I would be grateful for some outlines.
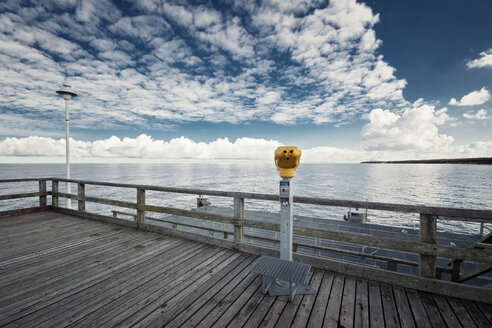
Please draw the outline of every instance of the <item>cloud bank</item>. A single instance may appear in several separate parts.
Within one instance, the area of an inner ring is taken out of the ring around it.
[[[425,158],[435,158],[444,156],[457,157],[476,157],[492,155],[492,142],[480,142],[464,146],[455,146],[451,137],[439,134],[432,127],[446,119],[445,111],[435,111],[427,105],[406,110],[401,116],[394,116],[389,112],[374,110],[370,115],[371,121],[364,128],[365,138],[372,146],[353,149],[334,147],[315,147],[302,149],[302,161],[306,163],[354,163],[370,160],[387,160]],[[224,137],[208,143],[194,141],[184,137],[176,138],[168,141],[155,139],[150,136],[143,134],[135,138],[119,138],[115,136],[94,142],[70,139],[71,157],[76,162],[124,162],[128,161],[149,162],[166,162],[176,160],[221,161],[253,161],[272,162],[274,150],[282,144],[275,140],[268,140],[256,138],[239,138],[232,142]],[[39,163],[47,158],[58,158],[58,162],[63,162],[65,154],[65,140],[46,137],[32,137],[20,138],[10,137],[0,142],[0,162],[13,158],[20,162],[28,161],[35,157]],[[432,120],[425,128],[431,130],[426,133],[422,130],[414,131],[411,127],[426,119]],[[381,131],[376,133],[375,127]]]

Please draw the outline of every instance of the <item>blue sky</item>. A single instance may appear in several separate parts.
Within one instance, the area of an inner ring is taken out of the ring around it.
[[[468,3],[460,1],[263,1],[72,1],[53,0],[49,1],[1,1],[0,11],[0,162],[62,160],[64,152],[64,123],[63,100],[55,92],[66,77],[80,96],[70,102],[72,150],[75,161],[104,161],[137,158],[148,160],[184,159],[244,159],[252,154],[261,159],[270,159],[274,148],[281,144],[295,144],[303,149],[307,162],[356,162],[369,159],[492,156],[492,102],[489,95],[492,85],[492,20],[487,16],[492,10],[492,2],[483,0]]]

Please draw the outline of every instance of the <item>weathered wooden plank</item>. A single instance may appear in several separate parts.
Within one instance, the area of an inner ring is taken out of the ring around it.
[[[0,253],[1,261],[2,261],[7,257],[12,258],[26,254],[28,254],[49,248],[62,247],[63,243],[68,243],[81,237],[89,236],[92,234],[102,231],[107,230],[107,228],[96,225],[85,226],[82,222],[66,226],[57,234],[56,229],[39,234],[32,234],[27,245],[23,239],[18,241],[14,239],[7,242]]]
[[[448,327],[461,327],[460,323],[449,304],[445,296],[434,294],[432,296],[436,305],[437,308],[443,319]]]
[[[91,230],[97,227],[90,224],[87,228],[86,225],[79,225],[78,222],[71,222],[69,221],[60,223],[56,222],[50,223],[46,225],[38,226],[39,228],[32,226],[32,231],[21,231],[10,234],[7,236],[2,236],[3,240],[0,247],[18,248],[20,249],[25,247],[26,243],[30,244],[35,241],[39,241],[45,239],[54,238],[54,242],[49,241],[46,245],[46,247],[40,247],[37,249],[45,249],[57,246],[56,235],[51,234],[54,231],[59,231],[62,236],[67,229],[72,229],[73,226],[86,232],[82,233],[76,238],[74,240],[78,241],[88,237],[94,238],[105,234],[125,230],[125,228],[116,226],[111,227],[107,226],[100,226],[96,228],[99,230]],[[86,228],[94,232],[87,233]]]
[[[354,327],[354,320],[356,299],[356,279],[352,277],[345,277],[345,284],[343,290],[342,304],[341,306],[339,324],[340,325],[347,328],[350,327]]]
[[[37,222],[33,225],[26,225],[25,230],[18,227],[2,230],[1,237],[2,235],[1,245],[11,248],[17,247],[22,250],[23,249],[31,246],[36,242],[44,242],[47,244],[56,244],[58,239],[62,238],[69,233],[77,233],[80,235],[84,235],[88,234],[90,230],[96,229],[109,231],[115,229],[121,229],[120,227],[112,226],[113,227],[98,224],[94,222],[84,222],[84,220],[62,220],[55,219],[57,220],[47,220],[44,222]],[[6,249],[2,249],[0,252],[2,255]],[[28,245],[25,241],[29,241]]]
[[[391,285],[384,283],[380,283],[381,297],[383,308],[385,323],[386,327],[396,327],[400,325],[396,308],[395,301],[393,294],[392,287]]]
[[[385,322],[384,319],[382,302],[381,295],[380,286],[378,282],[372,281],[368,281],[369,293],[369,309],[370,327],[384,327]]]
[[[356,282],[356,295],[355,304],[354,323],[354,327],[361,328],[369,328],[369,306],[368,287],[367,280],[357,279]]]
[[[307,324],[314,305],[320,291],[320,286],[324,278],[324,271],[317,269],[315,269],[313,275],[311,282],[311,287],[315,292],[314,294],[306,295],[305,294],[303,298],[295,317],[292,324],[292,327],[305,327]],[[328,285],[328,278],[324,285]],[[326,290],[327,287],[322,287]]]
[[[246,267],[250,265],[255,258],[251,256],[243,256],[237,258],[227,266],[184,297],[176,297],[167,302],[166,309],[163,314],[161,310],[155,311],[150,315],[147,316],[138,324],[147,327],[162,327],[165,325],[169,327],[195,327],[197,323],[207,315],[210,309],[214,307],[225,296],[223,288],[232,281],[237,281],[236,277],[243,277],[247,275]]]
[[[161,243],[167,246],[159,249],[165,252],[157,254],[157,257],[151,257],[143,256],[143,261],[138,265],[123,267],[111,276],[104,277],[87,284],[86,287],[76,292],[68,294],[63,298],[47,304],[39,304],[35,309],[29,308],[29,313],[23,313],[22,317],[16,320],[14,326],[19,327],[34,325],[38,326],[43,321],[46,326],[54,321],[52,320],[64,320],[60,318],[65,316],[67,323],[71,315],[76,315],[81,312],[86,308],[94,308],[93,304],[99,304],[108,296],[113,295],[117,295],[120,288],[124,288],[129,284],[133,284],[133,279],[144,277],[151,272],[158,271],[163,262],[159,261],[153,261],[170,253],[165,250],[178,251],[177,247],[183,244],[177,241],[173,241],[169,243]],[[188,244],[193,247],[199,247],[196,245]],[[185,255],[189,250],[185,249]]]
[[[58,236],[51,238],[48,237],[44,238],[40,238],[36,241],[34,241],[27,246],[23,247],[18,247],[15,245],[11,245],[1,251],[0,258],[0,262],[4,265],[9,263],[18,261],[18,258],[22,257],[22,259],[38,255],[46,248],[55,249],[66,247],[67,244],[71,244],[77,237],[100,231],[101,227],[94,226],[93,228],[88,228],[88,230],[82,229],[78,231],[74,230],[74,231],[67,232],[62,236]]]
[[[18,238],[11,238],[9,235],[2,237],[6,239],[2,243],[5,247],[0,251],[0,255],[14,255],[15,250],[19,253],[26,253],[30,251],[29,248],[36,249],[43,248],[43,245],[56,245],[59,240],[66,240],[67,234],[80,235],[88,234],[86,230],[101,230],[102,226],[92,225],[93,224],[86,225],[82,222],[73,222],[58,229],[58,227],[46,230],[41,233],[35,233]],[[29,239],[29,244],[26,245],[25,240]]]
[[[91,222],[79,217],[73,216],[68,217],[65,215],[51,211],[46,210],[33,213],[17,216],[5,217],[0,220],[0,232],[3,236],[8,234],[22,231],[30,231],[38,228],[50,226],[52,224],[60,224],[60,226],[74,224],[85,224],[85,226],[94,226],[93,222]],[[36,235],[31,236],[36,238]]]
[[[330,294],[334,283],[334,274],[329,272],[324,272],[324,276],[318,291],[317,296],[310,315],[307,325],[307,327],[319,327],[323,324],[323,320],[327,311],[328,301],[332,299]],[[341,300],[341,294],[340,297]]]
[[[50,299],[26,308],[21,312],[11,317],[11,321],[23,317],[15,322],[21,327],[24,325],[25,321],[32,322],[37,325],[41,322],[47,319],[64,315],[69,315],[76,316],[86,308],[90,308],[92,303],[101,304],[110,296],[118,297],[118,288],[124,288],[129,284],[133,284],[131,272],[135,272],[136,277],[144,276],[149,272],[151,272],[145,264],[147,261],[153,263],[156,258],[163,256],[168,259],[163,262],[163,265],[179,262],[174,257],[170,258],[168,256],[174,250],[184,244],[177,240],[166,240],[154,248],[145,248],[146,250],[138,256],[129,257],[124,264],[116,265],[100,274],[88,277],[72,286],[73,288],[64,290],[60,289],[56,296]],[[204,246],[202,245],[189,243],[181,250],[184,259],[186,259],[188,252]],[[143,274],[139,274],[139,269],[143,270]]]
[[[432,327],[446,327],[446,324],[432,296],[432,294],[424,292],[418,292],[419,295],[421,299],[423,305],[425,309]]]
[[[51,320],[42,324],[45,326],[50,326],[67,322],[71,322],[85,326],[90,326],[89,317],[95,318],[103,312],[103,310],[113,309],[114,304],[129,298],[133,295],[145,294],[147,292],[151,294],[150,289],[155,283],[161,280],[171,281],[169,270],[177,274],[191,268],[198,258],[201,256],[205,259],[212,255],[214,251],[210,248],[202,245],[185,245],[179,244],[178,247],[172,247],[150,259],[153,264],[149,265],[144,261],[144,270],[133,269],[130,273],[126,272],[124,273],[116,272],[116,276],[112,276],[110,284],[101,287],[97,284],[90,287],[90,290],[84,290],[83,296],[70,303],[70,299],[62,302],[62,310],[66,311],[62,315],[53,316]],[[139,301],[137,296],[134,300]],[[96,323],[97,319],[92,322]],[[57,302],[54,306],[61,302]],[[99,288],[103,289],[98,291]]]
[[[82,274],[78,272],[59,277],[53,277],[49,284],[45,284],[37,288],[26,291],[21,295],[14,298],[4,299],[0,303],[4,310],[5,314],[10,315],[15,314],[23,306],[27,307],[37,303],[42,299],[45,301],[49,299],[65,292],[70,291],[82,284],[88,279],[96,279],[101,275],[110,272],[116,268],[129,262],[126,256],[137,253],[139,253],[139,248],[135,248],[139,241],[128,244],[128,250],[109,255],[104,261],[91,263],[86,267],[90,267]]]
[[[427,315],[426,310],[419,295],[417,291],[412,289],[406,289],[405,291],[407,295],[410,308],[412,312],[415,323],[418,328],[432,328],[432,325]],[[396,294],[396,287],[394,286]],[[400,307],[398,307],[398,308],[400,312]]]
[[[281,314],[284,310],[287,304],[290,303],[289,300],[288,296],[279,296],[272,305],[269,311],[267,312],[260,325],[263,328],[271,328],[275,327],[275,325]],[[301,298],[300,294],[297,298]]]
[[[163,294],[162,288],[157,290],[150,295],[145,295],[140,302],[130,301],[134,305],[115,316],[108,316],[107,314],[97,319],[98,323],[103,321],[105,325],[112,326],[116,324],[123,326],[130,326],[138,322],[151,313],[181,293],[185,295],[191,292],[201,284],[237,258],[241,254],[225,251],[222,257],[218,256],[215,261],[206,262],[202,262],[190,271],[177,278],[165,286],[167,288],[172,287],[168,292]],[[142,307],[144,301],[146,306]],[[104,319],[110,319],[108,322]],[[120,311],[121,307],[117,309]]]
[[[2,227],[0,233],[1,240],[0,241],[0,245],[14,245],[16,244],[21,245],[25,245],[26,240],[29,241],[41,235],[48,234],[52,231],[57,230],[63,231],[64,228],[69,227],[79,222],[69,221],[59,218],[61,219],[42,220],[46,222],[36,222],[36,224],[26,225],[24,227],[16,226],[9,229]]]
[[[86,256],[93,256],[106,251],[114,241],[118,241],[117,237],[124,236],[121,231],[117,231],[86,239],[81,242],[78,241],[71,246],[55,252],[47,252],[42,255],[34,257],[20,263],[16,262],[10,266],[2,267],[2,276],[0,279],[0,284],[4,289],[9,285],[16,285],[20,283],[24,280],[28,283],[32,283],[32,280],[36,275],[45,277],[50,275],[50,271],[56,273],[62,271],[64,267],[77,263]]]
[[[200,322],[197,326],[197,328],[212,327],[241,327],[248,318],[247,313],[255,308],[257,304],[264,296],[261,292],[261,278],[255,274],[248,277],[255,277],[251,283],[246,282],[238,287],[239,293],[234,293],[235,298],[229,298],[229,302],[233,302],[229,306],[220,308],[219,311],[214,311],[213,315],[209,316]]]
[[[261,281],[257,274],[248,272],[247,276],[236,286],[229,292],[225,298],[221,301],[211,310],[207,316],[200,321],[197,325],[197,327],[210,327],[229,310],[229,308],[235,304],[236,307],[238,302],[241,298],[246,299],[242,295],[249,290],[256,290],[258,281]]]
[[[58,219],[60,218],[58,214],[52,212],[38,207],[33,208],[38,209],[36,212],[0,217],[0,233],[12,231],[19,229],[25,230],[29,229],[29,226],[37,226],[41,222],[47,222],[51,220]]]
[[[44,294],[48,293],[52,290],[57,290],[58,286],[76,281],[82,277],[84,272],[94,273],[106,269],[106,263],[110,263],[122,258],[128,253],[128,247],[132,248],[145,240],[144,238],[141,239],[127,241],[125,244],[120,244],[103,253],[97,255],[91,258],[93,262],[87,265],[79,264],[73,271],[68,266],[65,271],[53,270],[52,276],[38,276],[29,280],[29,285],[25,282],[26,286],[16,292],[10,292],[7,297],[2,297],[4,301],[0,302],[0,307],[11,308],[18,303],[23,303],[26,299],[39,297]]]
[[[207,316],[217,305],[221,304],[224,299],[249,273],[249,269],[253,261],[256,257],[250,256],[230,271],[222,270],[209,281],[201,286],[183,299],[177,301],[170,309],[169,302],[164,313],[160,316],[152,321],[147,327],[161,327],[164,325],[167,327],[194,327]],[[145,325],[149,321],[147,316],[140,324]],[[238,260],[243,260],[239,257]]]
[[[80,258],[97,254],[96,251],[106,251],[108,247],[113,246],[115,242],[121,241],[122,242],[132,240],[126,235],[121,233],[124,231],[112,231],[94,234],[90,236],[76,240],[72,243],[67,243],[60,247],[47,248],[39,251],[34,256],[25,256],[12,259],[12,262],[9,261],[8,265],[2,265],[2,269],[6,277],[1,277],[0,280],[2,282],[9,280],[13,282],[21,277],[31,277],[35,274],[44,274],[44,269],[59,270],[58,265],[68,265],[73,262],[77,261],[69,261],[73,258]]]
[[[470,316],[478,327],[490,327],[492,326],[492,322],[490,322],[477,305],[473,302],[465,300],[461,300],[461,302]],[[492,313],[489,314],[492,315]]]
[[[328,303],[325,316],[324,317],[323,326],[327,326],[334,327],[338,326],[340,315],[340,310],[342,303],[344,284],[345,277],[341,275],[336,274],[333,280],[333,284]]]
[[[477,327],[477,326],[469,314],[464,305],[461,301],[455,298],[449,297],[448,296],[448,301],[462,327],[467,328],[473,328]]]
[[[297,295],[292,302],[288,302],[285,307],[277,321],[275,325],[276,328],[290,327],[293,320],[299,308],[301,303],[305,296],[306,295]],[[314,270],[310,270],[310,271],[306,280],[312,287],[312,279]]]
[[[115,294],[113,289],[104,294],[102,299],[93,301],[88,299],[88,304],[81,309],[76,309],[76,311],[70,311],[67,313],[68,317],[53,318],[47,326],[56,326],[67,322],[76,326],[85,327],[92,326],[99,322],[102,324],[107,321],[130,308],[138,303],[142,309],[145,305],[140,303],[143,297],[150,296],[156,292],[156,289],[160,288],[165,292],[166,283],[172,284],[175,278],[185,276],[189,276],[193,270],[193,266],[196,262],[198,257],[203,256],[204,260],[216,259],[217,256],[224,255],[224,252],[220,253],[220,250],[206,247],[190,253],[191,256],[186,256],[184,261],[180,261],[175,265],[170,263],[170,268],[157,273],[157,275],[145,275],[142,283],[137,279],[133,280],[133,284],[127,285],[121,290],[117,289]],[[133,312],[128,311],[128,315],[132,315]]]
[[[259,303],[253,311],[249,312],[248,310],[249,317],[247,321],[241,326],[244,328],[249,328],[258,327],[266,315],[277,298],[281,296],[271,296],[268,294],[266,294]]]
[[[393,290],[396,307],[401,327],[408,327],[412,328],[416,327],[411,308],[410,307],[405,290],[399,286],[393,286]]]
[[[485,303],[479,302],[474,303],[478,306],[487,319],[491,324],[492,326],[492,304]]]

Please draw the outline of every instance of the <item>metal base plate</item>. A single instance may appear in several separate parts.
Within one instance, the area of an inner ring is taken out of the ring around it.
[[[274,281],[268,290],[269,295],[272,296],[290,296],[290,292],[288,282],[278,281]],[[313,289],[311,288],[309,284],[304,283],[300,283],[295,285],[295,295],[306,294],[313,294],[315,293]]]

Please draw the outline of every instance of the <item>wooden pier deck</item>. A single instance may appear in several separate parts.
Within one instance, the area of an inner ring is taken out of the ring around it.
[[[5,327],[132,327],[322,327],[492,327],[492,305],[413,290],[394,285],[352,277],[318,269],[311,270],[309,278],[316,295],[297,295],[293,303],[288,302],[286,297],[270,297],[262,294],[259,277],[248,272],[257,256],[191,241],[100,222],[47,210],[41,212],[0,218],[0,326]]]

